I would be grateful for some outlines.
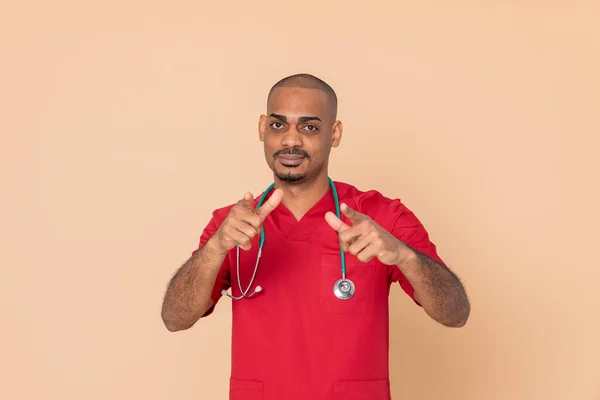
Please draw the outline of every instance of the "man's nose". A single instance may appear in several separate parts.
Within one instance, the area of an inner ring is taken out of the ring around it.
[[[290,129],[282,138],[282,145],[285,147],[301,147],[302,145],[302,138],[299,132],[298,132],[294,129]]]

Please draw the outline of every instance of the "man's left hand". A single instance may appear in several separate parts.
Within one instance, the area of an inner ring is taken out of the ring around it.
[[[405,256],[410,253],[409,247],[375,222],[370,217],[350,208],[346,204],[342,204],[340,208],[342,212],[352,224],[352,227],[341,220],[332,212],[327,212],[325,218],[328,224],[339,233],[339,239],[343,250],[356,256],[362,262],[367,262],[376,256],[383,264],[390,265],[398,265]]]

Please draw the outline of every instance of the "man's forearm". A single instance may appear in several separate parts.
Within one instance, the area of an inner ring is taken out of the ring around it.
[[[445,326],[460,327],[466,323],[470,313],[470,304],[462,284],[457,276],[448,268],[436,262],[426,255],[412,249],[407,249],[404,257],[398,266],[415,290],[415,298],[427,313],[431,317]]]
[[[215,281],[225,256],[217,251],[210,240],[175,273],[169,284],[164,298],[161,315],[166,327],[171,331],[177,331],[187,329],[200,319],[212,305],[211,295]]]

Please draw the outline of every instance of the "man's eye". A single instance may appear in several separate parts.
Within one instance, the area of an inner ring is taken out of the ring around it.
[[[279,122],[274,122],[270,125],[273,127],[277,129],[279,129],[283,127],[283,125]]]
[[[317,130],[317,127],[313,125],[307,125],[306,128],[307,129],[312,132]]]

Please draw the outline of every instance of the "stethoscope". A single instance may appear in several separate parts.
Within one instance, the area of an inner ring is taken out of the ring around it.
[[[259,247],[256,262],[249,286],[244,290],[241,286],[239,261],[240,259],[240,249],[238,244],[236,247],[236,266],[238,286],[242,296],[234,296],[225,290],[221,291],[222,295],[227,296],[234,300],[239,300],[243,298],[249,298],[262,291],[262,287],[258,285],[252,293],[248,294],[248,292],[252,286],[255,278],[265,241],[265,232],[263,226],[260,234]],[[353,282],[346,278],[346,269],[345,254],[340,245],[341,267],[342,277],[335,282],[333,286],[334,295],[341,300],[348,300],[355,294],[355,286]],[[333,182],[329,177],[329,183],[334,197],[336,213],[337,217],[341,219],[340,207],[337,192]],[[268,193],[274,188],[275,184],[273,183],[265,190],[258,203],[257,208],[261,207]]]

